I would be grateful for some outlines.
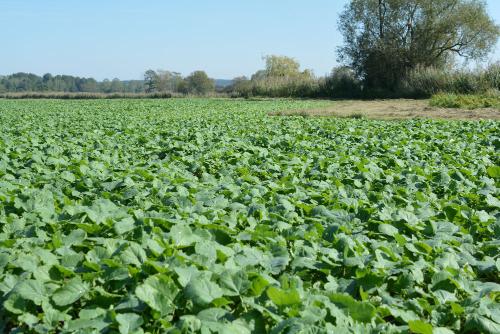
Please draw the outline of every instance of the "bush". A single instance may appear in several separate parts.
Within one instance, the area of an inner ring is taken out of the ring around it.
[[[333,69],[332,73],[328,76],[321,79],[319,83],[320,95],[324,97],[339,98],[360,98],[362,91],[362,86],[360,81],[356,77],[353,71],[346,67],[339,67]]]

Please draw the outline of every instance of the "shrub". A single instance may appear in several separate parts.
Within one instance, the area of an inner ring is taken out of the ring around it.
[[[347,67],[338,67],[333,69],[330,75],[320,80],[319,85],[320,91],[320,95],[325,97],[340,98],[357,98],[361,96],[362,88],[360,80],[356,78],[355,74],[352,70]]]

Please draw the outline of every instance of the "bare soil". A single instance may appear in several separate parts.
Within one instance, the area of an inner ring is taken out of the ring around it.
[[[274,113],[269,114],[273,116],[290,116],[295,115],[352,118],[359,118],[364,117],[371,119],[391,120],[423,118],[439,119],[474,120],[485,119],[500,120],[500,109],[490,108],[485,108],[472,110],[462,109],[430,107],[428,100],[396,99],[398,100],[372,100],[368,101],[358,100],[345,100],[332,102],[330,106],[315,109],[303,110],[297,110]]]

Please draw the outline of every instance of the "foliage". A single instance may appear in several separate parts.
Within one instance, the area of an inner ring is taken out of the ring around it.
[[[204,95],[214,91],[215,89],[215,84],[214,80],[209,78],[207,74],[203,71],[195,71],[185,78],[186,88],[186,93],[201,95]]]
[[[183,79],[180,73],[176,72],[167,71],[161,70],[156,71],[152,70],[147,70],[144,75],[144,84],[146,93],[161,92],[167,92],[172,93],[181,91],[181,88]]]
[[[434,95],[430,100],[430,105],[439,107],[448,108],[461,108],[466,109],[489,108],[500,108],[500,93],[496,92],[488,95],[465,95],[449,94],[442,93]]]
[[[150,69],[151,70],[147,70],[144,74],[144,82],[145,92],[148,93],[156,92],[157,90],[158,75],[155,71]]]
[[[265,62],[266,64],[264,72],[264,77],[261,79],[272,78],[287,78],[285,79],[301,78],[305,80],[313,78],[312,72],[309,70],[300,71],[300,65],[297,61],[290,57],[273,55],[269,55],[264,57]],[[258,80],[258,74],[253,78]]]
[[[318,97],[319,85],[318,81],[314,79],[290,78],[284,78],[277,77],[273,78],[268,78],[264,80],[257,80],[246,82],[238,82],[233,86],[236,93],[236,97],[250,97],[254,96],[261,97],[285,97],[289,98],[294,97],[301,98],[314,97]]]
[[[500,90],[500,63],[495,63],[484,69],[470,70],[442,70],[435,68],[426,68],[418,67],[410,72],[400,89],[408,95],[420,97],[429,97],[434,94],[441,92],[459,94],[483,94],[490,90]]]
[[[499,237],[500,128],[498,121],[454,122],[419,120],[388,122],[365,120],[266,116],[270,112],[325,106],[325,102],[174,99],[166,100],[101,100],[97,101],[0,100],[0,303],[0,333],[181,333],[355,333],[498,333],[500,324]]]
[[[483,94],[489,90],[500,90],[500,63],[494,63],[483,69],[479,68],[474,70],[417,66],[416,68],[409,70],[397,87],[388,88],[382,85],[378,86],[370,86],[358,78],[354,70],[345,66],[334,68],[330,74],[324,77],[316,78],[308,71],[300,71],[300,65],[292,59],[285,57],[267,56],[266,69],[257,71],[250,80],[244,76],[233,79],[233,84],[224,91],[234,97],[281,97],[350,99],[363,98],[428,98],[439,92],[462,94]]]
[[[46,74],[41,77],[30,73],[17,73],[7,76],[0,76],[0,93],[13,92],[71,92],[75,93],[79,92],[94,93],[141,93],[144,89],[143,82],[139,80],[121,81],[117,79],[110,80],[106,80],[99,82],[92,78],[83,78],[66,75],[58,75],[54,76],[50,74]]]
[[[353,70],[347,67],[337,67],[332,70],[332,73],[324,78],[320,79],[319,88],[319,95],[323,97],[342,98],[357,98],[362,97],[362,83],[356,76]]]
[[[500,33],[500,29],[488,14],[485,2],[479,0],[351,0],[340,17],[339,28],[344,37],[344,44],[339,50],[339,57],[355,71],[368,87],[380,89],[396,89],[408,71],[418,66],[442,68],[455,54],[470,59],[481,59],[493,49]]]
[[[270,97],[319,97],[319,82],[310,70],[301,71],[299,63],[292,58],[284,56],[268,55],[263,58],[265,61],[265,69],[257,71],[249,81],[246,77],[239,77],[234,79],[231,89],[234,97],[249,97],[253,96]]]

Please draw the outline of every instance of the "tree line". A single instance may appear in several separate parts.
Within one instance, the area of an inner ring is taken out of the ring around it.
[[[350,0],[339,18],[339,27],[344,39],[343,44],[337,51],[341,66],[334,68],[328,76],[316,77],[311,70],[302,70],[299,63],[291,57],[272,55],[264,57],[265,67],[249,77],[235,77],[228,86],[220,86],[203,71],[196,71],[185,77],[176,71],[158,70],[146,70],[143,80],[123,81],[116,79],[99,82],[93,79],[60,75],[54,76],[47,74],[42,77],[31,74],[21,73],[0,77],[0,92],[28,92],[33,91],[123,93],[168,93],[206,95],[216,92],[236,97],[264,96],[275,97],[369,98],[374,97],[425,97],[439,91],[459,93],[474,93],[500,89],[500,62],[481,70],[460,69],[457,65],[457,59],[484,60],[493,49],[500,35],[500,28],[489,15],[484,0]]]
[[[47,74],[40,76],[30,73],[17,73],[5,76],[0,76],[0,93],[15,92],[55,92],[78,93],[162,93],[167,92],[172,93],[205,95],[215,91],[216,87],[216,81],[212,79],[203,71],[196,71],[186,77],[182,77],[181,73],[161,70],[147,70],[144,75],[144,80],[136,80],[122,81],[118,79],[98,81],[92,78],[84,78],[66,75],[57,75]]]
[[[214,92],[216,88],[215,80],[210,78],[204,71],[196,71],[184,78],[180,73],[176,72],[161,70],[156,71],[152,70],[147,70],[144,75],[144,85],[146,93],[167,92],[186,94],[205,95]]]
[[[122,81],[118,79],[98,81],[92,78],[84,78],[67,75],[57,75],[47,74],[40,76],[30,73],[16,73],[5,76],[0,76],[0,93],[9,92],[63,92],[76,93],[80,92],[105,93],[139,93],[144,91],[144,85],[142,80],[138,80]]]

